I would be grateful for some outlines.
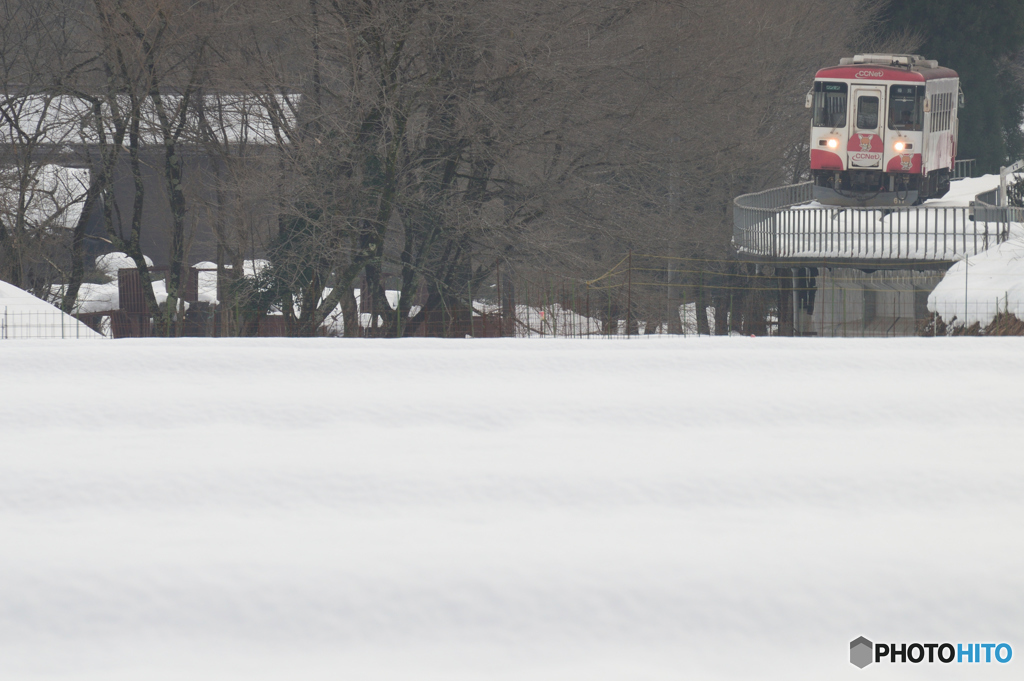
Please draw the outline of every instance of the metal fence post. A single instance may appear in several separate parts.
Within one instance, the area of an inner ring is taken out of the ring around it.
[[[627,287],[627,298],[626,321],[626,331],[627,339],[629,339],[631,335],[631,290],[632,268],[631,264],[632,260],[632,250],[630,249],[628,253]]]

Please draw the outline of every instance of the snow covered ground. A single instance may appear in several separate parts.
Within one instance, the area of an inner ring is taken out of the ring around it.
[[[1024,238],[1015,238],[954,264],[929,296],[928,303],[929,310],[938,313],[945,321],[956,317],[958,325],[965,322],[969,326],[978,321],[984,327],[991,323],[998,312],[1007,312],[1013,314],[1019,319],[1024,319]]]
[[[1015,678],[1024,659],[1024,471],[1022,459],[1024,344],[1014,337],[864,340],[717,337],[697,339],[569,340],[193,340],[87,343],[8,341],[0,349],[0,676],[6,679],[361,679],[708,679],[974,678]],[[880,665],[860,671],[848,662],[849,641],[861,635],[878,642],[1009,642],[1016,653],[1007,665]]]
[[[0,281],[0,340],[20,338],[52,338],[63,339],[100,338],[99,334],[70,315],[64,313],[57,307],[37,298],[31,294],[6,282]]]

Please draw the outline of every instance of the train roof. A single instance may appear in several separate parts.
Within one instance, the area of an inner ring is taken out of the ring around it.
[[[815,79],[828,78],[855,80],[869,80],[923,82],[930,80],[950,78],[958,78],[958,74],[951,69],[939,66],[937,61],[925,59],[919,55],[889,54],[864,54],[841,59],[839,65],[821,69],[815,74]]]

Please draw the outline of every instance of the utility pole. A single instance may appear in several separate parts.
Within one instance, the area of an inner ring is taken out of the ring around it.
[[[631,278],[632,268],[631,264],[632,254],[631,248],[628,253],[627,289],[627,305],[626,316],[627,340],[631,335]]]

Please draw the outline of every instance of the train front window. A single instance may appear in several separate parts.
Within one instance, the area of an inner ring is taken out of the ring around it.
[[[919,131],[923,129],[923,108],[922,104],[924,88],[920,86],[902,85],[892,85],[890,89],[888,127],[892,130]]]
[[[879,101],[877,97],[873,96],[859,96],[857,104],[857,113],[856,128],[863,130],[874,130],[878,128],[878,117]]]
[[[843,83],[825,82],[814,82],[813,126],[818,127],[841,128],[846,127],[847,97],[847,84]]]

